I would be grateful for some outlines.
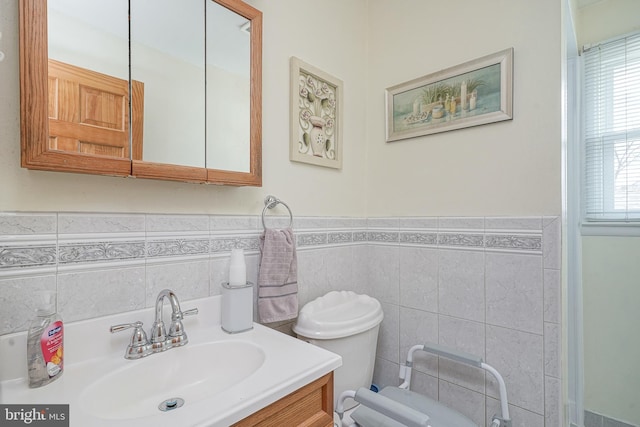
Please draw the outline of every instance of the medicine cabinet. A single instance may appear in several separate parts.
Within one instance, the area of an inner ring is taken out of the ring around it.
[[[32,169],[234,185],[261,186],[261,86],[262,12],[239,0],[20,0],[21,163],[24,168]]]

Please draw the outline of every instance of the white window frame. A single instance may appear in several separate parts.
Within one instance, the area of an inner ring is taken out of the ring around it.
[[[580,134],[579,141],[581,156],[581,166],[580,170],[581,180],[581,235],[590,235],[629,236],[640,236],[640,218],[624,219],[625,211],[621,211],[621,218],[615,218],[597,219],[588,217],[586,206],[586,195],[587,189],[585,173],[586,161],[586,138],[584,134],[585,127],[586,113],[583,106],[582,114],[580,114]],[[614,212],[615,192],[613,178],[614,170],[603,173],[602,190],[602,203],[605,204],[603,212]],[[601,136],[610,141],[616,140],[619,135],[624,140],[640,139],[640,128],[610,132]],[[613,160],[615,144],[607,145],[602,146],[607,149],[602,155],[606,157],[603,161],[603,166],[613,170]],[[629,37],[640,35],[640,33],[636,32],[603,42],[602,44]],[[580,60],[581,70],[581,81],[585,81],[585,71],[584,62]],[[613,120],[612,113],[606,120]],[[612,81],[607,84],[613,85]],[[582,97],[584,95],[581,88]]]

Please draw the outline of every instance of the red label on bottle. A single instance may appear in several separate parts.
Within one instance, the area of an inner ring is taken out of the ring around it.
[[[63,366],[63,323],[60,321],[56,321],[48,326],[44,331],[41,337],[41,347],[47,371],[50,378],[55,376],[62,372]]]

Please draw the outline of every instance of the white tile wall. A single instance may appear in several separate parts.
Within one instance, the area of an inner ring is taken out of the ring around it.
[[[22,213],[0,212],[0,236],[4,237],[15,235],[32,235],[55,234],[57,231],[57,214],[53,213]]]
[[[145,307],[145,269],[141,267],[113,268],[103,270],[77,271],[57,274],[58,310],[64,320],[68,322],[123,312],[141,309]]]
[[[562,426],[563,424],[561,397],[561,388],[562,384],[560,379],[547,376],[545,379],[545,426]]]
[[[326,277],[326,289],[319,294],[323,294],[328,290],[349,289],[354,279],[353,269],[354,261],[354,254],[353,247],[349,246],[339,246],[323,252],[324,258],[324,267],[323,272]],[[317,258],[314,262],[319,262]]]
[[[485,327],[483,323],[475,322],[443,315],[439,315],[439,343],[465,352],[483,357],[485,357]],[[473,367],[444,358],[440,358],[438,367],[439,369],[438,374],[439,378],[480,393],[485,393],[485,371],[481,369]]]
[[[372,296],[384,303],[399,304],[399,246],[395,245],[389,246],[385,246],[371,245],[368,249],[369,253],[368,272],[368,283],[367,288]]]
[[[511,329],[487,325],[486,330],[486,362],[496,368],[504,378],[507,385],[510,403],[530,410],[539,414],[544,414],[544,382],[543,359],[543,336]],[[487,395],[497,398],[499,396],[497,384],[491,375],[487,375]]]
[[[541,334],[543,326],[543,273],[541,256],[503,253],[487,253],[485,261],[486,315],[486,323]]]
[[[163,263],[159,264],[153,263],[148,263],[146,268],[145,307],[154,307],[158,293],[162,290],[167,288],[172,290],[178,295],[181,300],[187,300],[205,297],[210,295],[210,262],[207,260],[196,260],[198,261],[176,262]]]
[[[321,296],[323,291],[329,288],[327,276],[327,270],[325,264],[327,249],[314,249],[307,251],[301,251],[297,254],[298,268],[298,283],[303,284],[299,288],[299,302],[300,306],[316,298]],[[344,250],[344,248],[339,249]]]
[[[544,416],[527,410],[515,405],[509,404],[509,410],[510,416],[513,422],[511,427],[562,427],[562,424],[545,423]],[[486,406],[487,421],[486,426],[490,426],[491,417],[495,414],[499,413],[500,404],[498,400],[487,397]]]
[[[427,312],[408,308],[400,307],[399,338],[399,356],[401,361],[406,360],[408,350],[413,346],[419,343],[434,342],[438,342],[438,318],[437,314]],[[421,352],[415,354],[413,364],[415,370],[435,376],[437,376],[438,370],[438,360],[436,356],[431,355]]]
[[[480,322],[485,322],[485,280],[484,259],[485,255],[483,252],[462,250],[442,250],[439,254],[439,280],[438,284],[439,296],[439,312],[447,315]]]
[[[399,337],[397,333],[399,329],[399,306],[394,304],[382,303],[385,321],[381,324],[378,337],[377,357],[397,363],[399,363]]]
[[[146,228],[145,224],[146,216],[141,214],[95,214],[89,215],[81,213],[60,213],[58,216],[57,231],[59,235],[89,234],[96,233],[144,233]]]
[[[438,250],[430,248],[408,247],[400,247],[399,251],[399,282],[400,304],[405,307],[409,307],[436,313],[438,312]]]
[[[439,400],[439,379],[431,375],[426,374],[416,370],[412,375],[411,389],[416,392],[427,396],[435,400]],[[394,366],[395,370],[395,375],[397,378],[398,371],[397,366]],[[381,384],[385,384],[382,381]]]
[[[428,340],[482,356],[502,373],[506,381],[514,426],[541,427],[561,427],[560,310],[560,220],[556,217],[487,217],[483,218],[436,218],[400,218],[399,229],[399,326],[399,361],[404,360],[408,347]],[[485,426],[499,407],[497,387],[491,375],[447,360],[421,356],[416,359],[413,378],[430,385],[425,390]],[[383,320],[384,351],[378,351],[374,381],[380,385],[397,383],[391,371],[397,368],[395,356],[388,348],[396,321],[392,318]],[[396,241],[390,240],[373,242],[369,247],[376,247],[378,252],[371,252],[370,263],[376,266],[394,259],[380,247],[395,248]],[[375,219],[376,233],[391,236],[396,231],[394,222]],[[385,312],[395,313],[393,300],[387,297]],[[377,284],[371,287],[374,296],[385,296]],[[380,275],[380,270],[373,270],[372,275]]]
[[[479,425],[484,425],[485,415],[485,395],[451,383],[441,380],[439,382],[439,401],[450,407],[454,407],[460,412]]]
[[[40,301],[39,292],[44,290],[51,291],[56,291],[56,279],[55,275],[44,275],[46,276],[19,277],[4,279],[0,279],[0,333],[7,333],[16,330],[25,330],[29,328],[29,323],[34,315],[36,309],[42,301]]]
[[[539,427],[559,427],[561,418],[560,319],[560,220],[556,217],[474,217],[347,218],[301,217],[293,221],[298,240],[298,273],[300,305],[336,288],[371,294],[382,302],[385,315],[380,331],[374,380],[378,385],[398,385],[398,371],[409,347],[417,343],[436,342],[482,356],[506,378],[514,426]],[[227,279],[229,249],[236,247],[245,248],[249,280],[256,284],[260,259],[257,238],[263,229],[260,216],[49,213],[0,213],[0,335],[26,329],[39,289],[57,289],[59,310],[67,322],[150,306],[160,288],[173,288],[182,300],[220,293],[220,283]],[[414,362],[413,389],[451,405],[484,426],[498,406],[497,391],[490,374],[436,357],[418,353]],[[278,212],[266,219],[268,227],[288,226],[289,217]],[[291,324],[282,324],[278,329],[289,332]]]
[[[560,295],[561,291],[561,283],[560,270],[548,269],[544,269],[544,322],[560,323],[560,303],[561,299]]]
[[[544,267],[550,269],[554,269],[559,270],[561,265],[561,247],[560,243],[561,221],[559,217],[543,217],[543,245]]]

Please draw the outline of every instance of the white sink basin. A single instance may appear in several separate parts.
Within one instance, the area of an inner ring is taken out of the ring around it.
[[[257,324],[250,331],[229,335],[220,329],[220,296],[188,301],[181,301],[182,310],[198,307],[200,314],[186,318],[183,322],[189,337],[189,344],[135,360],[125,360],[124,353],[130,338],[130,331],[114,334],[109,333],[109,326],[139,320],[151,326],[155,310],[147,309],[84,321],[65,324],[65,371],[59,379],[41,388],[29,389],[26,377],[26,332],[0,336],[0,404],[69,404],[70,427],[153,427],[169,425],[184,427],[226,427],[248,416],[340,366],[340,357],[323,349]],[[157,408],[162,402],[173,398],[184,399],[184,406],[164,412]]]
[[[262,349],[248,342],[235,341],[188,345],[173,349],[138,360],[134,361],[118,370],[107,374],[81,392],[79,403],[84,411],[104,419],[135,419],[158,414],[158,405],[167,399],[180,398],[188,405],[213,396],[250,376],[264,363],[265,355]],[[182,411],[184,407],[172,410]]]

